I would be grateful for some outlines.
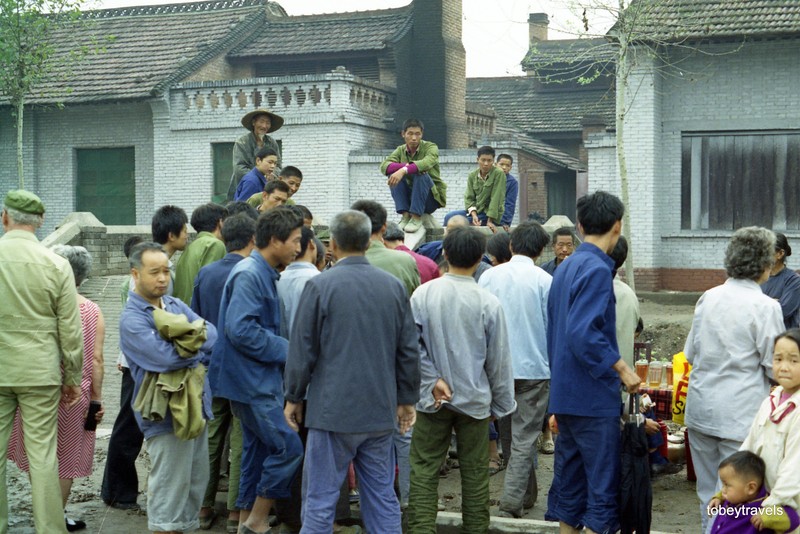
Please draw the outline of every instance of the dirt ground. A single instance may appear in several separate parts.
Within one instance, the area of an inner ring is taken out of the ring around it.
[[[145,512],[121,511],[105,506],[99,495],[110,431],[119,408],[120,375],[116,368],[120,306],[119,289],[123,277],[113,276],[88,280],[81,290],[87,297],[99,303],[106,319],[105,363],[106,375],[103,388],[106,417],[99,427],[93,474],[89,478],[76,479],[67,508],[70,516],[86,521],[88,528],[83,532],[111,534],[131,534],[148,532]],[[656,355],[665,356],[680,351],[691,324],[695,296],[678,295],[673,297],[656,294],[644,299],[640,303],[645,329],[641,339],[652,342]],[[698,506],[693,483],[687,481],[685,469],[678,474],[659,477],[654,480],[653,529],[664,532],[686,533],[699,531]],[[25,475],[19,471],[13,463],[8,462],[8,490],[11,534],[31,534],[35,532],[32,525],[29,484]],[[552,478],[552,456],[541,456],[538,472],[539,498],[535,506],[526,514],[526,518],[543,519],[547,494]],[[460,480],[458,470],[454,468],[447,477],[440,480],[440,495],[444,500],[448,511],[460,511]],[[140,475],[140,504],[146,507],[146,455],[143,451],[137,463]],[[491,478],[491,496],[494,505],[501,495],[504,471]],[[220,512],[224,511],[225,493],[219,493],[216,506]],[[211,532],[225,532],[223,520],[218,520]]]

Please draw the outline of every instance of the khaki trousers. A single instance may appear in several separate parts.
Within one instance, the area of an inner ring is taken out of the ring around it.
[[[24,434],[24,444],[29,461],[33,511],[36,532],[61,534],[66,532],[62,501],[58,477],[58,468],[56,452],[57,440],[57,416],[61,390],[61,386],[29,386],[25,387],[0,387],[0,470],[0,534],[8,534],[8,504],[6,478],[6,457],[9,439],[17,406],[21,409],[22,426]]]

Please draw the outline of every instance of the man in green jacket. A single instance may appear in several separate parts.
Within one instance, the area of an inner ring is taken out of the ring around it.
[[[452,211],[445,216],[444,225],[446,226],[450,218],[456,215],[466,216],[474,226],[488,226],[493,233],[500,223],[504,210],[506,187],[506,176],[503,170],[494,165],[495,151],[492,146],[483,146],[478,149],[478,168],[468,175],[466,191],[464,196],[465,210]]]
[[[0,293],[3,297],[3,306],[0,314],[0,445],[0,533],[8,533],[8,502],[5,483],[7,447],[16,410],[20,409],[26,450],[29,461],[35,531],[43,533],[67,533],[58,478],[56,450],[57,440],[57,419],[59,399],[70,406],[80,399],[83,358],[83,336],[72,268],[66,259],[53,253],[40,244],[34,233],[42,224],[45,208],[40,199],[29,191],[17,190],[8,193],[4,200],[2,223],[5,234],[0,239]]]
[[[193,212],[191,218],[191,225],[197,232],[197,236],[182,253],[177,262],[172,296],[178,298],[190,307],[193,291],[195,278],[202,267],[215,261],[222,259],[226,254],[226,249],[221,237],[223,221],[227,216],[227,209],[219,204],[207,203],[196,208]]]
[[[398,226],[408,232],[412,233],[422,228],[421,215],[431,213],[446,204],[446,186],[440,176],[438,145],[422,139],[424,128],[422,121],[415,119],[407,119],[402,126],[402,136],[405,143],[397,147],[381,166],[381,173],[389,178],[387,182],[394,200],[397,213],[403,216]]]
[[[365,213],[371,221],[372,231],[369,247],[365,255],[369,263],[391,274],[400,280],[406,288],[409,297],[420,284],[420,276],[416,262],[411,256],[403,252],[388,249],[383,242],[383,235],[386,229],[387,211],[380,203],[372,200],[358,200],[350,208]]]

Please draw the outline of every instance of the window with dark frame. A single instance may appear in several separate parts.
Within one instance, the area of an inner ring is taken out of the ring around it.
[[[685,230],[735,230],[742,227],[756,225],[780,231],[800,230],[800,131],[776,131],[722,132],[682,133],[681,194],[681,228]]]

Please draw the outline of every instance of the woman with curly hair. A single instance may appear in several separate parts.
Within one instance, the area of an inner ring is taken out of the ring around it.
[[[693,365],[686,402],[685,424],[689,428],[692,457],[697,478],[697,494],[701,502],[701,515],[704,532],[708,519],[706,506],[720,487],[717,474],[720,462],[738,450],[747,435],[760,404],[769,393],[769,380],[772,376],[772,351],[775,338],[785,329],[780,304],[761,292],[760,284],[767,280],[773,265],[776,239],[772,231],[758,227],[746,227],[736,231],[729,242],[725,255],[725,266],[728,278],[724,283],[705,292],[697,302],[692,325],[684,350],[687,360]]]

